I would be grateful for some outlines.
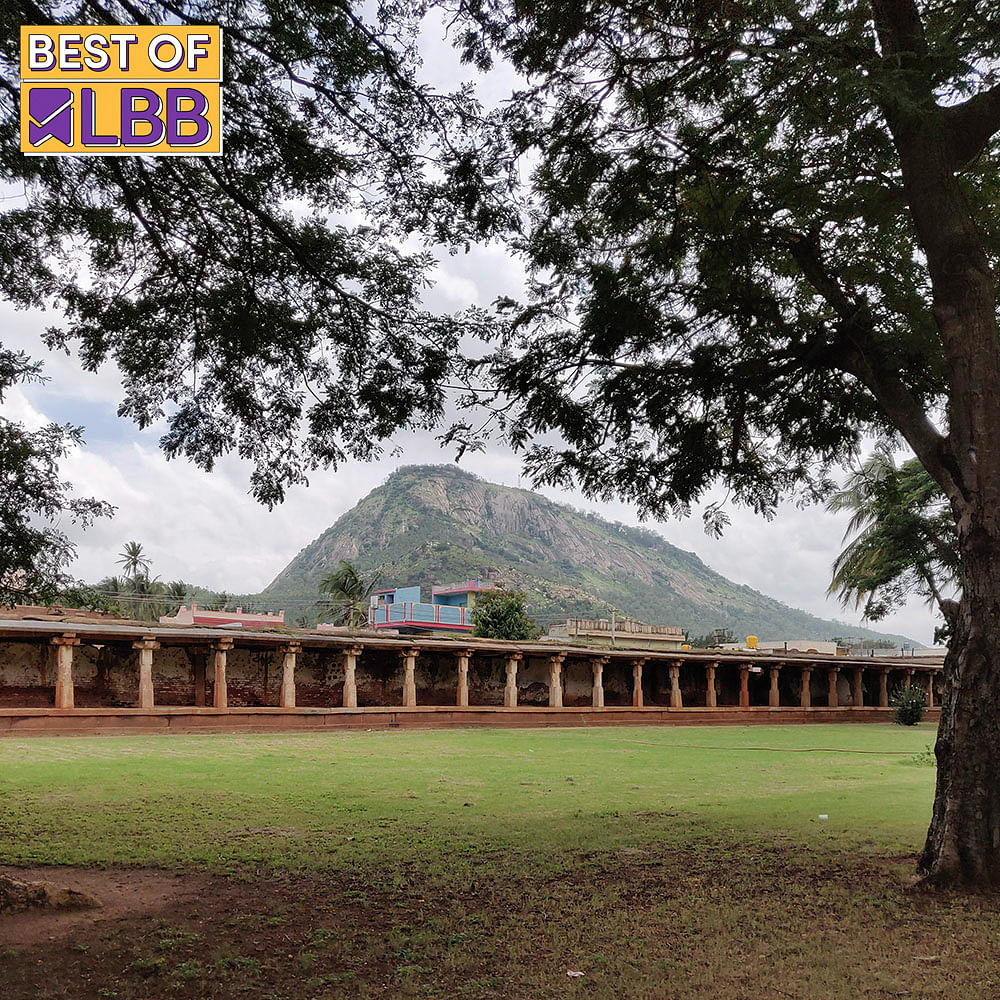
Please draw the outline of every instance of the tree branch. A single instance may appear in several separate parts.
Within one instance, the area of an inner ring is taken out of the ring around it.
[[[941,109],[945,132],[957,165],[961,166],[969,163],[982,153],[993,136],[1000,132],[1000,83],[992,88],[978,94],[961,104]]]
[[[909,390],[898,374],[898,367],[894,366],[874,337],[867,303],[852,299],[834,276],[828,272],[820,254],[818,235],[815,231],[790,244],[790,252],[806,278],[837,316],[836,328],[840,337],[835,359],[839,367],[862,382],[876,398],[886,416],[904,436],[927,471],[951,497],[957,492],[964,497],[966,493],[960,471],[947,452],[947,442],[928,418],[924,406]]]

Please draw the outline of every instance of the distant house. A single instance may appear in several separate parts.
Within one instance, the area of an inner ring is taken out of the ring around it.
[[[549,627],[548,638],[581,640],[591,645],[608,645],[655,650],[681,649],[685,641],[683,630],[675,626],[655,625],[624,620],[596,619],[567,619],[566,623],[553,625]]]
[[[431,603],[422,603],[420,586],[405,587],[379,591],[372,595],[368,618],[370,626],[374,628],[390,628],[416,632],[441,630],[467,633],[473,631],[471,613],[479,593],[495,590],[498,585],[494,581],[467,580],[459,582],[432,586]]]
[[[189,609],[183,603],[174,616],[160,616],[159,623],[164,624],[213,627],[230,626],[256,628],[283,627],[285,623],[283,610],[276,614],[266,613],[244,613],[242,608],[237,608],[235,612],[207,610],[199,609],[194,601]]]

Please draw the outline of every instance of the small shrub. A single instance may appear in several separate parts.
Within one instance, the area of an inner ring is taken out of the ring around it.
[[[538,638],[542,633],[534,620],[526,614],[526,596],[522,591],[506,590],[495,590],[479,595],[472,611],[471,619],[474,626],[473,635],[480,638],[521,641]]]
[[[890,704],[894,711],[896,724],[911,726],[922,721],[925,710],[925,692],[919,688],[912,686],[904,686],[897,689],[891,699]]]

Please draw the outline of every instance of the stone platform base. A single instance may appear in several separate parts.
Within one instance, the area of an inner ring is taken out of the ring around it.
[[[150,733],[321,731],[343,729],[424,729],[479,726],[506,727],[577,727],[614,725],[801,724],[805,723],[892,722],[892,710],[874,707],[813,708],[721,707],[716,709],[651,707],[567,708],[474,706],[462,708],[446,706],[420,706],[413,708],[396,707],[283,709],[266,707],[229,709],[170,707],[151,709],[22,709],[0,708],[0,736]],[[938,721],[941,712],[934,708],[925,715],[927,721]]]

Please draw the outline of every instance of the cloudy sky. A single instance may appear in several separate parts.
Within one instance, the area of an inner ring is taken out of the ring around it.
[[[0,305],[2,340],[45,359],[48,384],[15,389],[2,408],[4,415],[36,426],[48,420],[84,425],[87,443],[65,462],[64,473],[81,494],[105,498],[118,509],[113,519],[100,522],[85,533],[69,531],[78,541],[78,559],[72,570],[77,577],[92,581],[116,571],[115,560],[125,541],[139,540],[152,558],[153,573],[164,580],[181,579],[237,594],[262,589],[296,553],[402,464],[453,461],[453,453],[441,450],[431,433],[405,434],[389,442],[379,462],[348,464],[336,471],[314,473],[308,487],[293,491],[283,506],[270,512],[247,496],[249,466],[234,458],[222,461],[213,473],[205,473],[181,459],[168,462],[157,448],[163,425],[141,431],[115,414],[122,393],[115,369],[107,367],[95,375],[82,372],[71,357],[49,353],[38,338],[50,318]],[[815,507],[802,511],[788,505],[770,523],[739,507],[730,508],[732,523],[721,541],[705,535],[698,514],[687,520],[647,524],[675,545],[698,554],[707,564],[729,578],[817,615],[857,623],[857,617],[826,596],[831,563],[839,549],[846,520]],[[446,258],[430,305],[453,310],[472,301],[485,306],[494,300],[499,285],[517,285],[519,269],[499,248],[487,248],[461,258]],[[524,486],[517,457],[498,444],[487,452],[464,457],[462,466],[493,482]],[[880,626],[930,644],[934,622],[929,610],[917,601]],[[625,523],[641,523],[629,505],[591,502],[579,494],[542,490],[547,496]]]
[[[70,456],[62,470],[80,494],[105,498],[118,509],[112,520],[100,522],[84,534],[69,530],[78,541],[78,559],[71,572],[90,582],[115,571],[117,554],[128,539],[140,541],[152,560],[152,573],[164,580],[181,579],[233,593],[255,592],[270,582],[295,554],[402,464],[452,461],[453,454],[441,451],[432,434],[406,434],[388,443],[381,460],[312,475],[309,487],[296,490],[273,512],[258,505],[246,494],[250,469],[236,458],[223,460],[210,475],[179,459],[168,463],[157,447],[162,425],[142,432],[115,415],[122,391],[115,369],[108,367],[96,374],[83,373],[71,357],[48,352],[40,343],[40,333],[53,317],[15,311],[0,302],[0,341],[46,361],[47,384],[23,387],[10,393],[0,413],[36,426],[50,420],[84,425],[87,445]],[[802,511],[788,505],[769,523],[740,508],[730,508],[731,526],[720,541],[704,535],[700,518],[647,524],[677,546],[697,553],[708,565],[728,577],[811,613],[856,624],[857,616],[826,596],[831,564],[840,547],[846,520],[815,507]],[[474,304],[489,306],[499,294],[517,294],[522,271],[502,248],[493,246],[455,257],[444,256],[427,305],[450,312]],[[493,482],[524,486],[517,457],[498,444],[488,452],[464,457],[462,466]],[[462,72],[440,31],[429,29],[424,40],[427,75],[433,84],[448,88]],[[913,602],[879,627],[930,644],[935,618],[921,602]],[[594,503],[578,494],[544,490],[547,496],[628,524],[641,523],[628,505]],[[511,81],[501,70],[480,85],[486,101],[506,93]]]

